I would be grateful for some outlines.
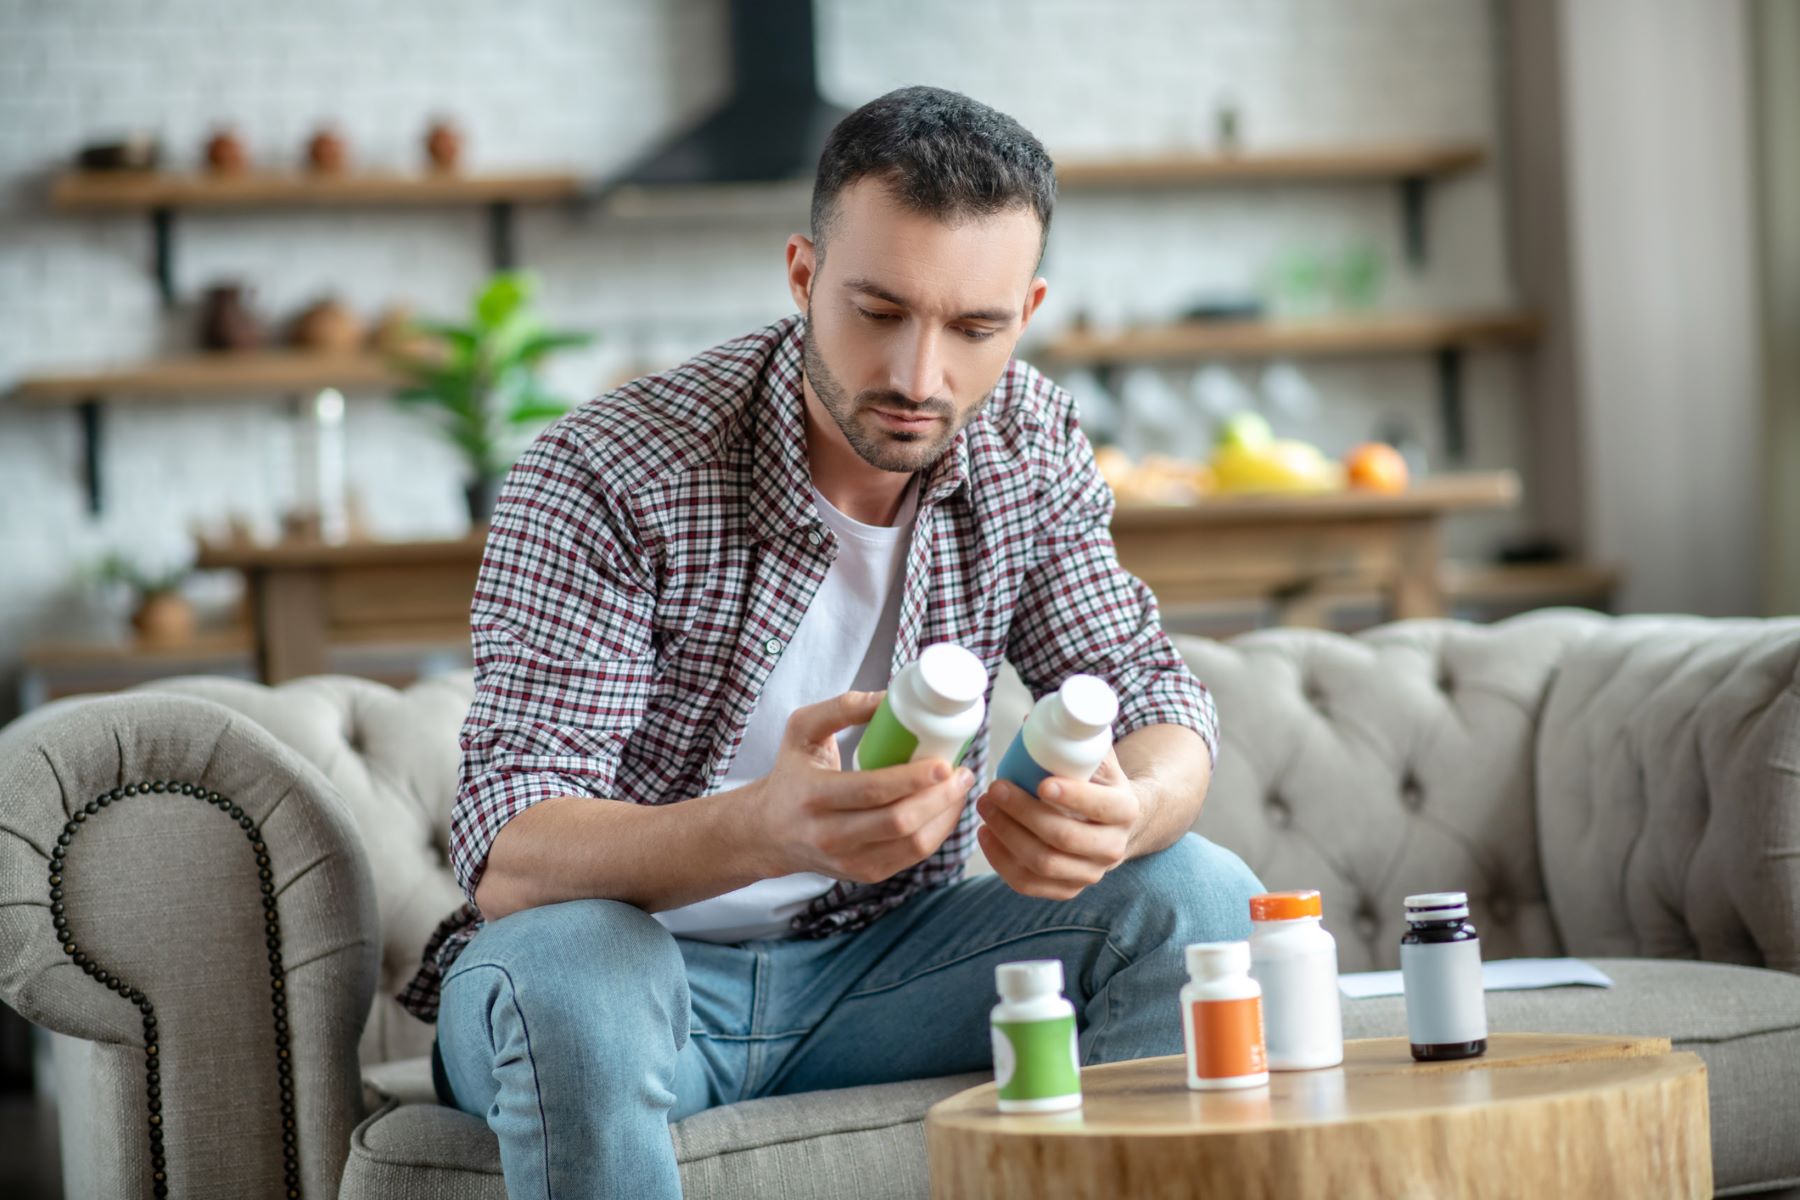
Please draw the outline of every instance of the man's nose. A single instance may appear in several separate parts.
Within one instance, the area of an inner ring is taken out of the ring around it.
[[[945,389],[942,335],[937,329],[921,328],[900,349],[898,360],[894,365],[891,386],[913,403],[921,406],[942,395]]]

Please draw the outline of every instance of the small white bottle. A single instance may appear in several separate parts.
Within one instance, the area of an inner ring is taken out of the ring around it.
[[[1186,947],[1185,956],[1190,982],[1181,989],[1180,997],[1188,1071],[1188,1087],[1197,1090],[1239,1089],[1266,1085],[1269,1080],[1262,1007],[1262,989],[1250,975],[1250,951],[1247,942],[1196,943]]]
[[[1062,962],[1053,959],[1005,963],[996,967],[996,984],[1002,1000],[990,1013],[998,1108],[1004,1112],[1047,1112],[1078,1108],[1081,1103],[1079,1048],[1074,1006],[1061,994],[1064,981]]]
[[[1045,779],[1054,777],[1083,781],[1090,780],[1112,746],[1112,725],[1119,711],[1118,697],[1110,685],[1095,675],[1079,674],[1068,677],[1057,691],[1044,695],[1034,705],[997,769],[997,778],[1008,780],[1032,796]]]
[[[1317,889],[1264,893],[1249,899],[1252,928],[1250,939],[1251,973],[1263,987],[1269,1069],[1280,1071],[1321,1069],[1340,1065],[1344,1054],[1335,938],[1322,926],[1322,899]]]
[[[981,660],[967,650],[951,643],[939,643],[924,649],[919,658],[903,667],[894,677],[878,709],[866,727],[851,760],[854,769],[874,769],[937,757],[955,766],[984,722],[988,674]]]

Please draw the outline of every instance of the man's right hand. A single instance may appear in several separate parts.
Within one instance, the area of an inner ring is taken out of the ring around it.
[[[955,828],[974,780],[971,772],[934,758],[875,770],[844,772],[835,737],[842,730],[870,721],[884,693],[852,692],[796,710],[790,717],[773,768],[756,786],[754,825],[770,876],[810,871],[859,883],[880,882],[932,855]]]

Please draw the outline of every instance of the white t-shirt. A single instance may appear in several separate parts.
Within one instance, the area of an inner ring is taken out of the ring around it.
[[[812,494],[819,516],[836,534],[838,551],[791,640],[767,678],[746,726],[742,743],[719,790],[741,786],[766,775],[773,766],[787,720],[795,709],[851,691],[881,691],[888,683],[903,592],[904,568],[916,511],[917,479],[909,484],[895,524],[883,527],[862,524],[836,510],[815,487]],[[762,880],[730,893],[652,915],[670,931],[684,937],[723,943],[788,936],[790,919],[836,883],[830,876],[802,873]],[[853,727],[837,735],[841,761],[848,766],[863,727]]]

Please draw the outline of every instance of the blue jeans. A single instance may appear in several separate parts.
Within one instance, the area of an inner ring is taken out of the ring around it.
[[[701,1110],[752,1098],[982,1070],[992,1065],[988,1021],[996,964],[1023,959],[1060,958],[1078,1017],[1084,1064],[1182,1052],[1177,993],[1185,979],[1185,944],[1249,936],[1248,899],[1263,888],[1238,856],[1190,833],[1164,851],[1124,863],[1071,901],[1021,897],[996,876],[975,877],[918,896],[864,930],[820,940],[765,940],[726,945],[675,938],[640,909],[611,900],[579,900],[525,910],[486,925],[455,962],[444,983],[437,1033],[444,1079],[457,1108],[484,1118],[498,1138],[508,1196],[569,1200],[579,1197],[679,1197],[680,1183],[668,1124]]]

